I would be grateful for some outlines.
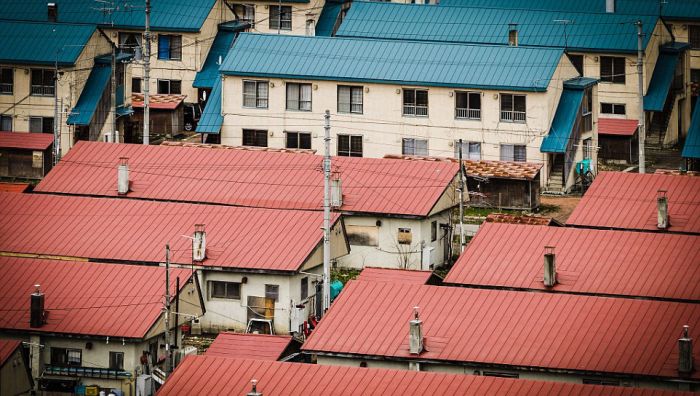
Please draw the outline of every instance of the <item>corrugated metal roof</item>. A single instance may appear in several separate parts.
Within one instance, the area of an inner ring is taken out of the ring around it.
[[[149,105],[151,109],[162,110],[175,110],[183,102],[187,95],[167,94],[153,94],[149,96]],[[135,108],[144,108],[144,94],[136,93],[132,93],[131,99],[132,107]]]
[[[463,160],[466,170],[468,176],[474,176],[490,178],[519,179],[524,179],[531,180],[537,177],[543,164],[539,163],[518,162],[487,160]],[[429,161],[431,162],[442,161],[458,163],[458,159],[450,157],[438,157],[422,156],[402,155],[388,154],[383,157],[386,159],[396,159],[418,161]]]
[[[691,119],[691,123],[689,127],[681,155],[684,158],[700,158],[700,106],[695,106]]]
[[[485,220],[488,223],[502,223],[515,224],[538,225],[544,226],[555,225],[561,225],[556,220],[550,217],[546,217],[535,215],[517,215],[501,213],[489,213]],[[472,242],[468,245],[471,246]]]
[[[29,187],[31,185],[27,183],[10,183],[0,182],[0,192],[5,192],[22,193],[26,191]]]
[[[16,132],[0,132],[0,148],[26,149],[27,150],[45,150],[52,146],[54,137],[53,134],[34,133]]]
[[[565,88],[562,92],[550,130],[541,143],[540,151],[548,153],[562,153],[566,152],[576,120],[579,114],[584,94],[584,90],[577,90]]]
[[[247,334],[223,332],[218,334],[215,340],[206,351],[204,355],[211,356],[224,357],[242,359],[250,359],[275,361],[282,357],[283,354],[292,341],[292,336],[257,334]]]
[[[54,333],[136,338],[142,338],[162,315],[165,269],[160,267],[38,259],[5,257],[0,256],[0,268],[5,275],[0,278],[0,288],[3,302],[0,308],[0,329]],[[45,296],[45,308],[48,312],[46,324],[39,328],[30,328],[30,296],[35,290],[34,284],[39,284]],[[170,269],[171,280],[180,277],[183,288],[191,275],[191,269]],[[173,295],[176,290],[173,283],[172,288]]]
[[[11,64],[30,64],[54,66],[57,61],[60,66],[69,66],[74,64],[95,31],[95,25],[88,25],[57,23],[37,23],[0,20],[0,37],[2,37],[2,44],[0,48],[0,63]],[[0,18],[2,18],[3,12],[9,6],[16,6],[24,9],[25,1],[19,2],[8,2],[0,8]],[[44,17],[46,14],[46,1],[42,2]]]
[[[601,118],[598,119],[598,134],[603,135],[628,136],[632,136],[636,133],[638,126],[638,120],[634,120],[610,118]]]
[[[597,176],[566,222],[571,225],[606,228],[657,231],[657,191],[667,190],[670,224],[668,231],[673,232],[700,234],[700,178],[654,174],[640,174],[620,172],[601,172]]]
[[[357,279],[359,281],[391,282],[417,284],[422,285],[426,284],[433,274],[432,271],[404,270],[393,268],[384,268],[364,267]]]
[[[8,358],[12,356],[17,349],[22,343],[18,340],[0,339],[0,368],[2,367]]]
[[[649,111],[660,112],[664,110],[664,105],[669,92],[679,58],[678,53],[671,53],[662,51],[659,55],[655,65],[650,83],[643,101],[644,105],[644,111]]]
[[[97,3],[93,0],[54,0],[58,7],[58,22],[63,23],[79,23],[97,25],[108,28],[127,29],[143,29],[145,21],[143,4],[130,2],[117,2],[113,13],[102,11],[109,7],[111,3],[103,4]],[[217,0],[151,0],[150,28],[155,31],[198,31],[210,13]],[[43,0],[23,0],[19,1],[5,2],[0,10],[0,19],[4,19],[43,22],[47,22],[47,2]]]
[[[635,16],[600,13],[546,11],[526,9],[467,7],[425,7],[421,5],[375,2],[353,2],[336,36],[470,43],[508,44],[510,25],[517,24],[519,46],[526,46],[567,48],[571,50],[597,52],[637,52],[637,29],[634,24],[638,18],[642,20],[645,35],[644,42],[645,49],[659,17],[653,16]],[[521,67],[525,67],[523,63],[528,59],[521,59]],[[571,21],[566,24],[558,21]]]
[[[150,146],[93,142],[79,142],[60,162],[37,187],[36,191],[89,195],[116,196],[116,171],[120,157],[128,157],[131,180],[131,190],[127,197],[192,202],[201,202],[289,209],[321,210],[323,194],[322,156],[306,154],[239,149],[219,149],[188,147]],[[458,172],[458,165],[450,162],[402,161],[366,158],[332,157],[333,172],[341,177],[343,196],[342,212],[355,212],[423,216],[428,215],[449,187],[451,182]]]
[[[544,395],[599,396],[607,395],[624,396],[649,396],[680,395],[681,392],[614,386],[586,385],[548,381],[537,381],[458,374],[337,366],[328,366],[313,364],[231,359],[206,356],[188,356],[175,370],[163,387],[159,389],[158,396],[181,396],[199,394],[226,394],[243,395],[251,390],[251,379],[257,379],[257,391],[265,395],[307,396],[314,395],[352,396],[357,395],[399,395],[408,396],[431,395],[462,395],[466,396],[499,395],[539,396]]]
[[[92,69],[78,100],[68,116],[67,121],[67,125],[81,125],[85,126],[89,125],[95,111],[109,80],[110,80],[112,72],[111,66],[99,65],[95,65]]]
[[[582,293],[700,301],[700,236],[556,227],[485,223],[470,242],[445,279],[447,283],[455,284]],[[546,245],[555,247],[558,284],[551,288],[545,288],[543,282],[543,256]]]
[[[342,9],[343,3],[335,3],[331,1],[326,1],[324,5],[318,20],[316,24],[315,35],[318,36],[331,36],[333,32],[334,28]]]
[[[700,337],[700,304],[558,294],[414,285],[402,283],[361,282],[351,281],[344,289],[301,349],[312,354],[337,353],[427,361],[466,362],[537,370],[565,370],[671,378],[678,378],[677,366],[678,362],[677,343],[684,325],[689,325],[692,339]],[[409,324],[415,306],[419,306],[426,350],[418,356],[409,354],[408,342]],[[700,372],[694,371],[689,378],[700,379]]]
[[[195,224],[205,224],[207,235],[207,258],[202,262],[202,266],[256,270],[297,271],[322,240],[322,212],[279,210],[174,203],[124,199],[73,197],[42,194],[24,194],[0,193],[0,251],[7,252],[89,258],[99,260],[120,260],[139,263],[158,263],[164,261],[166,243],[170,243],[172,249],[171,258],[172,263],[188,265],[192,264],[191,241],[182,235],[193,235]],[[333,215],[333,224],[338,220],[338,215]],[[116,170],[111,178],[116,183]]]
[[[363,82],[484,89],[504,89],[522,91],[545,91],[563,54],[562,49],[517,47],[371,39],[269,35],[241,33],[220,68],[221,73],[227,75]]]
[[[205,107],[202,112],[201,116],[196,128],[196,132],[198,133],[219,134],[223,123],[223,118],[221,110],[221,93],[222,83],[220,78],[217,78],[213,83],[213,87],[208,97]]]
[[[193,87],[200,88],[212,88],[215,82],[220,79],[218,71],[220,60],[223,61],[227,54],[232,44],[236,34],[234,30],[220,29],[219,30],[212,44],[202,69],[197,73],[193,82]]]

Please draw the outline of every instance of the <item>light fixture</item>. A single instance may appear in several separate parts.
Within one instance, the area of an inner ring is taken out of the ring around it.
[[[454,91],[450,91],[449,93],[449,97],[453,97],[454,95]]]
[[[499,98],[499,94],[498,93],[494,93],[493,95],[493,99],[496,100]]]
[[[451,139],[449,142],[448,140],[448,145],[449,147],[453,147],[454,145],[454,143]]]
[[[400,94],[401,92],[401,90],[397,88],[395,92],[397,93],[395,94]]]
[[[318,85],[317,84],[313,84],[313,90],[318,90]]]
[[[269,88],[274,88],[275,86],[274,82],[270,82],[269,86],[271,87]]]
[[[365,93],[369,93],[369,87],[365,87],[364,90]]]
[[[270,137],[273,137],[274,136],[274,132],[272,131],[270,131],[269,134]]]

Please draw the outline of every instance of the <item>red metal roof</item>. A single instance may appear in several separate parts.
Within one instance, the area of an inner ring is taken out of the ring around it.
[[[469,362],[493,365],[528,367],[538,370],[544,369],[582,371],[645,376],[677,378],[677,341],[681,334],[683,325],[689,325],[693,340],[700,336],[700,304],[545,293],[415,285],[402,283],[362,282],[350,281],[301,349],[310,353],[334,353],[435,361]],[[417,357],[409,353],[408,342],[409,323],[415,306],[420,307],[426,350]],[[700,379],[700,371],[695,371],[690,377]]]
[[[21,193],[25,192],[28,188],[30,184],[24,183],[0,183],[0,192],[6,192]]]
[[[282,357],[283,354],[292,341],[292,337],[288,336],[257,334],[246,334],[225,332],[219,334],[211,345],[206,351],[206,356],[230,357],[228,358],[267,360],[275,361]]]
[[[638,128],[638,120],[634,120],[610,118],[598,118],[598,133],[602,135],[633,136]]]
[[[142,338],[162,315],[165,274],[164,267],[115,264],[7,257],[0,257],[0,268],[4,276],[0,278],[0,289],[2,293],[2,306],[0,310],[0,329],[54,333],[133,338]],[[39,284],[45,296],[45,308],[48,312],[46,324],[39,328],[30,328],[30,296],[35,290],[34,284]],[[183,287],[192,274],[190,269],[170,269],[171,280],[180,277]],[[176,290],[173,281],[172,292]]]
[[[0,132],[0,148],[26,149],[27,150],[44,150],[50,147],[53,143],[53,134],[18,132]]]
[[[433,275],[431,271],[405,270],[389,268],[381,268],[365,267],[356,280],[363,281],[394,282],[416,284],[422,285],[427,283],[431,276]]]
[[[657,230],[657,191],[667,190],[670,223],[669,232],[700,233],[700,178],[657,174],[642,174],[618,172],[600,172],[567,221],[570,225],[639,230]]]
[[[18,340],[0,339],[0,367],[2,367],[8,358],[12,356],[12,355],[20,345],[22,343]]]
[[[559,224],[554,218],[532,215],[517,215],[501,213],[492,213],[488,214],[485,221],[491,223],[504,223],[517,224],[540,225],[548,225]]]
[[[157,396],[185,396],[199,394],[219,394],[244,395],[251,391],[251,380],[257,379],[257,391],[265,395],[305,396],[316,395],[350,396],[359,395],[399,395],[408,396],[417,395],[522,395],[527,396],[554,395],[587,396],[608,395],[625,396],[629,395],[652,396],[691,394],[650,389],[575,384],[571,383],[537,381],[468,375],[353,367],[251,360],[206,356],[189,356],[178,366],[165,384],[158,392]]]
[[[162,110],[174,110],[183,102],[187,95],[163,94],[151,94],[149,97],[149,106],[151,109]],[[132,94],[131,100],[132,100],[132,108],[144,108],[144,94]]]
[[[165,245],[170,242],[172,263],[191,264],[191,240],[182,236],[194,234],[194,224],[205,224],[207,235],[207,257],[201,264],[205,266],[265,270],[297,271],[322,240],[322,212],[278,210],[190,204],[107,198],[94,198],[37,194],[0,193],[0,252],[35,253],[106,260],[121,260],[137,262],[163,262],[165,257]]]
[[[690,300],[700,302],[700,236],[556,227],[485,223],[470,242],[445,279],[445,283],[568,292]],[[551,288],[545,288],[543,282],[544,246],[555,246],[558,284]]]
[[[116,170],[120,157],[128,157],[132,190],[127,197],[190,202],[201,202],[286,209],[321,209],[323,197],[322,157],[314,155],[241,149],[226,150],[191,147],[151,146],[90,142],[79,142],[60,162],[37,187],[36,191],[91,195],[116,196]],[[459,170],[457,164],[416,162],[363,158],[333,157],[333,169],[341,176],[343,196],[342,211],[427,216],[443,194]]]

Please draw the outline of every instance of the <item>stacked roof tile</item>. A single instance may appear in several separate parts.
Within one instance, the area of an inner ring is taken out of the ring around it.
[[[471,176],[487,178],[495,178],[525,180],[532,180],[537,177],[543,165],[536,163],[487,160],[463,160],[467,174],[467,176]],[[421,161],[438,162],[442,161],[458,163],[457,159],[449,157],[434,157],[403,155],[388,154],[383,157],[386,159],[396,159],[416,161]]]

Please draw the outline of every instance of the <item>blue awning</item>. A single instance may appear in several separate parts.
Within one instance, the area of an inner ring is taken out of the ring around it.
[[[117,117],[125,116],[133,114],[134,112],[133,108],[131,106],[125,107],[121,106],[123,107],[117,107],[116,114],[117,112]]]
[[[644,111],[650,111],[659,112],[663,111],[664,107],[674,76],[674,74],[679,57],[678,53],[666,52],[662,51],[659,56],[654,69],[648,90],[644,98]]]
[[[700,159],[700,102],[696,103],[692,116],[691,122],[681,155],[684,158],[693,158]]]
[[[342,9],[343,3],[334,3],[329,0],[324,5],[315,28],[315,36],[332,36],[333,30],[335,26],[339,16]]]
[[[231,46],[236,33],[230,30],[222,30],[220,29],[216,35],[201,71],[196,74],[193,84],[193,87],[198,88],[212,88],[219,76],[218,69],[220,64],[226,56]]]
[[[199,121],[196,128],[197,133],[219,134],[223,123],[223,117],[221,114],[221,79],[217,78],[215,82]]]
[[[573,130],[577,116],[578,116],[584,94],[584,90],[578,89],[568,89],[564,88],[549,133],[544,139],[541,145],[540,151],[551,153],[562,153],[566,152],[567,145]]]
[[[111,67],[108,65],[96,64],[92,69],[76,105],[73,108],[67,119],[67,125],[79,125],[86,126],[90,124],[91,120],[111,76]]]

